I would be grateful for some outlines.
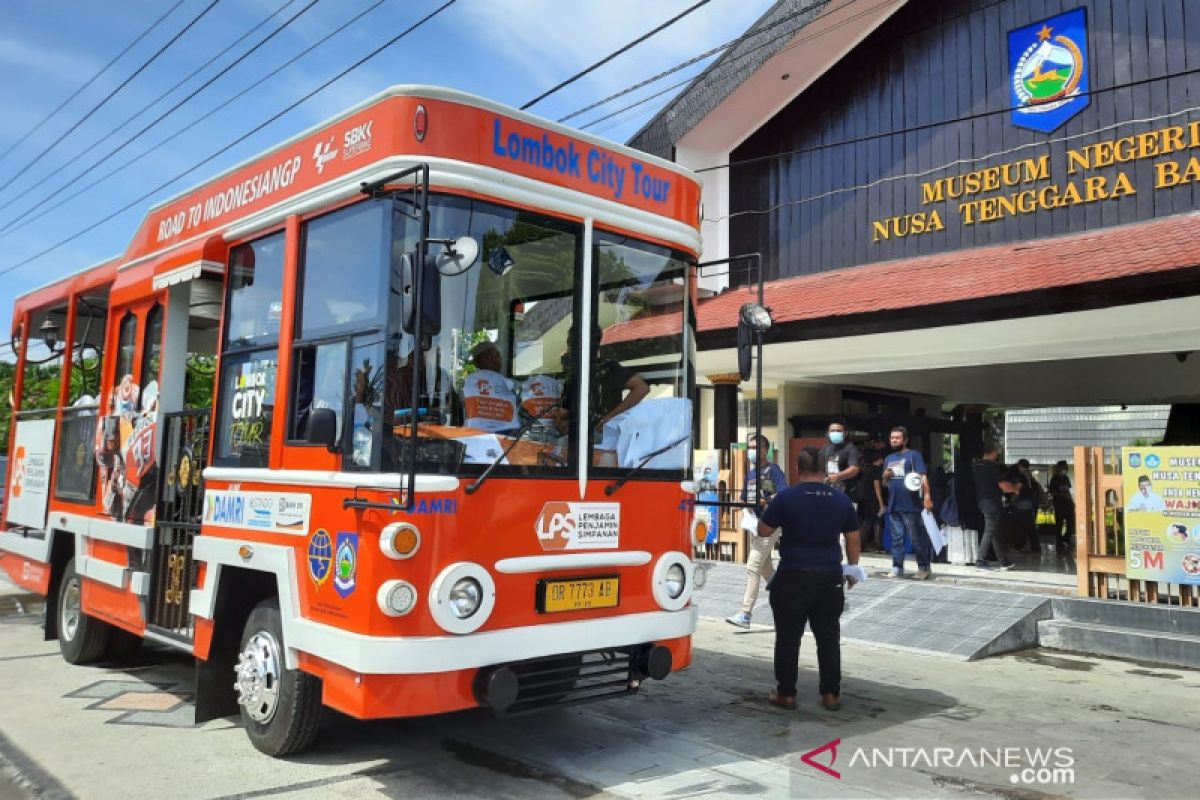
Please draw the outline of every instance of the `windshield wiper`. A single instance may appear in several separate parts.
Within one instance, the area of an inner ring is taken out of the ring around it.
[[[627,482],[651,460],[656,457],[676,447],[691,438],[690,433],[673,442],[648,454],[634,466],[630,468],[626,473],[605,488],[605,494],[610,497]]]
[[[483,484],[498,465],[506,458],[509,453],[535,424],[548,417],[551,412],[560,408],[566,397],[562,397],[557,401],[544,409],[536,415],[529,414],[521,408],[521,413],[525,420],[513,436],[512,440],[499,456],[493,461],[477,479],[465,488],[465,492],[469,495],[474,493]]]

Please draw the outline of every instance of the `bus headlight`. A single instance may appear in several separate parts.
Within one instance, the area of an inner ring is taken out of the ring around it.
[[[652,576],[652,592],[655,600],[662,609],[669,611],[678,611],[683,609],[691,599],[693,587],[692,577],[693,565],[687,555],[673,550],[664,554],[656,562]]]
[[[666,572],[664,580],[664,588],[667,595],[672,599],[677,599],[683,592],[686,586],[686,573],[682,565],[675,563],[669,566]]]
[[[429,604],[431,615],[442,629],[453,634],[464,634],[474,632],[486,623],[496,604],[496,588],[494,580],[485,568],[478,564],[469,562],[458,562],[448,566],[434,579],[429,592]]]
[[[449,595],[449,606],[451,611],[457,618],[465,620],[473,615],[479,608],[482,598],[482,590],[478,582],[473,578],[468,578],[459,579],[451,588]]]
[[[401,580],[388,580],[381,585],[377,593],[377,602],[383,613],[393,617],[398,617],[406,615],[415,607],[418,595],[416,589],[411,583]]]

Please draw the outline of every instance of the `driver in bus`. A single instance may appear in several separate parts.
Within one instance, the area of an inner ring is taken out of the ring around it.
[[[464,381],[463,396],[465,424],[469,427],[494,433],[509,433],[520,426],[517,410],[519,403],[517,394],[508,378],[503,375],[503,360],[498,346],[489,339],[476,345],[472,351],[472,362],[476,368]]]
[[[601,356],[593,360],[591,388],[592,400],[591,411],[595,419],[597,466],[616,466],[616,452],[622,423],[626,414],[649,394],[650,388],[645,379],[613,359]],[[563,354],[563,368],[569,373],[571,366],[571,343],[573,339],[573,329],[568,332],[567,347]],[[594,336],[598,342],[601,337],[601,332],[597,329]],[[571,395],[569,390],[566,395],[569,400]]]

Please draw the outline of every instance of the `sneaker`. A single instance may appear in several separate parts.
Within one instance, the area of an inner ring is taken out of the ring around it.
[[[924,569],[918,571],[913,577],[914,580],[922,581],[930,579],[932,576],[930,571]]]
[[[899,567],[893,567],[889,573],[885,573],[883,577],[896,578],[903,577],[904,573],[903,569]]]
[[[1016,566],[1014,562],[1008,561],[999,565],[999,569],[1003,571],[1011,570]]]
[[[726,618],[726,622],[735,626],[746,629],[750,628],[751,620],[751,615],[744,612],[740,612]]]

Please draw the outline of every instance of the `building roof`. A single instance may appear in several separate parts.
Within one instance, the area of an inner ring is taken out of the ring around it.
[[[764,287],[765,304],[770,308],[776,326],[938,306],[1098,283],[1198,266],[1200,262],[1194,243],[1200,240],[1200,211],[1157,220],[1081,233],[882,262],[768,282]],[[756,298],[746,287],[736,287],[700,302],[696,316],[700,333],[735,329],[740,306]],[[606,334],[605,342],[664,336],[678,330],[677,314],[633,319],[621,330]]]
[[[820,16],[830,3],[810,0],[779,0],[715,61],[664,107],[627,142],[629,146],[662,158],[671,159],[673,146],[768,60],[787,46],[793,34]]]
[[[1078,445],[1113,448],[1157,442],[1163,438],[1171,408],[1168,404],[1143,406],[1108,406],[1064,407],[1011,410],[1006,413],[1004,458],[1009,464],[1024,458],[1035,464],[1053,464],[1060,460],[1073,461],[1073,448]]]

